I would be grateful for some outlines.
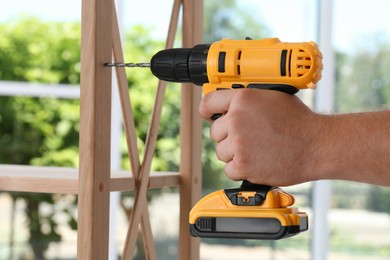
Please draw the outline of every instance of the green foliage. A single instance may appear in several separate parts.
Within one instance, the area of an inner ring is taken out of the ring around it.
[[[0,163],[72,166],[77,166],[77,159],[79,105],[78,101],[43,98],[15,97],[1,97],[0,116],[0,144],[3,149],[0,150]],[[0,80],[6,80],[53,83],[63,83],[74,84],[79,82],[79,61],[80,29],[78,23],[45,23],[33,18],[25,18],[18,21],[0,25]]]
[[[0,151],[0,163],[24,164],[43,165],[72,166],[77,166],[78,147],[78,101],[61,101],[53,99],[43,98],[15,97],[1,97],[0,116],[1,114],[0,143],[2,148]]]
[[[179,131],[180,109],[180,84],[168,84],[165,94],[160,126],[156,146],[156,150],[152,166],[152,170],[157,171],[174,171],[178,170],[179,154]],[[137,133],[141,156],[143,155],[147,132],[149,128],[150,118],[153,110],[154,98],[157,92],[157,79],[151,75],[150,71],[145,69],[140,69],[136,70],[127,70],[127,77],[129,84],[130,97],[134,113],[134,117]],[[132,61],[148,61],[155,53],[164,48],[164,43],[161,41],[155,41],[150,38],[148,30],[140,26],[136,26],[126,33],[124,51],[125,60]],[[129,163],[126,145],[123,143],[122,147],[124,163],[124,168],[129,168]]]
[[[372,186],[369,193],[367,204],[367,209],[369,209],[378,212],[385,212],[390,213],[390,189],[386,187],[376,186]]]
[[[44,23],[34,18],[26,18],[0,25],[0,58],[1,56],[0,65],[0,79],[5,80],[56,83],[68,83],[75,84],[79,82],[79,66],[80,26],[76,23]]]

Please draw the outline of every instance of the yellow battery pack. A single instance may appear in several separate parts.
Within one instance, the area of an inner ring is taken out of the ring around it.
[[[281,189],[264,185],[255,185],[244,182],[241,188],[220,190],[209,194],[199,201],[193,208],[190,213],[189,220],[191,234],[197,237],[230,238],[272,240],[276,240],[290,237],[295,235],[308,229],[308,217],[306,213],[300,211],[295,207],[291,207],[294,203],[294,197]]]

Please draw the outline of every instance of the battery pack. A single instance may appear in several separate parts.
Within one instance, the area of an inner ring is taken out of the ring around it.
[[[294,202],[294,197],[287,193],[276,187],[253,185],[253,187],[249,187],[234,189],[227,189],[214,192],[206,196],[196,204],[190,213],[190,219],[189,221],[191,234],[197,237],[251,239],[268,240],[276,240],[290,237],[298,234],[308,229],[308,217],[306,213],[300,211],[295,207],[291,207]]]

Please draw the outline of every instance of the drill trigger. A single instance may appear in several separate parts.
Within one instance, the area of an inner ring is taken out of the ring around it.
[[[229,199],[233,205],[242,206],[254,206],[263,204],[264,200],[266,199],[267,193],[271,190],[275,188],[271,186],[254,184],[244,180],[240,188],[226,189],[224,191],[226,195]]]

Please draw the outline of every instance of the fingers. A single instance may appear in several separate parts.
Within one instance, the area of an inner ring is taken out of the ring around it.
[[[216,155],[218,159],[223,162],[227,163],[225,173],[228,174],[228,177],[234,180],[240,180],[240,177],[236,176],[233,172],[234,167],[232,167],[233,161],[233,151],[230,146],[228,136],[228,121],[226,116],[223,116],[214,121],[211,118],[216,114],[226,114],[229,109],[230,105],[233,95],[234,90],[228,90],[224,91],[213,92],[208,94],[204,96],[199,107],[199,112],[200,116],[209,121],[213,122],[210,129],[210,137],[213,141],[217,142],[216,149]]]
[[[208,94],[203,97],[199,107],[199,112],[200,116],[207,120],[211,121],[211,117],[216,114],[225,114],[229,109],[230,103],[233,96],[233,94],[234,90],[223,90],[225,91],[221,91],[213,92]]]
[[[229,178],[234,181],[239,181],[243,180],[243,178],[236,169],[235,164],[235,162],[233,158],[232,160],[225,165],[224,171],[225,173],[228,177]]]
[[[228,149],[231,147],[229,147],[230,145],[227,139],[222,140],[224,141],[219,142],[216,146],[216,155],[218,159],[218,160],[222,161],[226,163],[230,162],[233,158],[233,154],[232,149]]]
[[[216,148],[216,155],[219,160],[226,163],[225,172],[230,179],[234,180],[242,180],[242,175],[235,166],[236,162],[234,160],[234,150],[229,139],[229,131],[233,131],[234,127],[230,126],[231,118],[227,112],[229,111],[234,95],[239,92],[235,90],[227,90],[223,91],[219,91],[210,93],[204,96],[199,107],[199,113],[201,117],[211,122],[213,122],[210,129],[210,138],[217,143]],[[223,114],[223,116],[214,121],[211,119],[214,114]]]

